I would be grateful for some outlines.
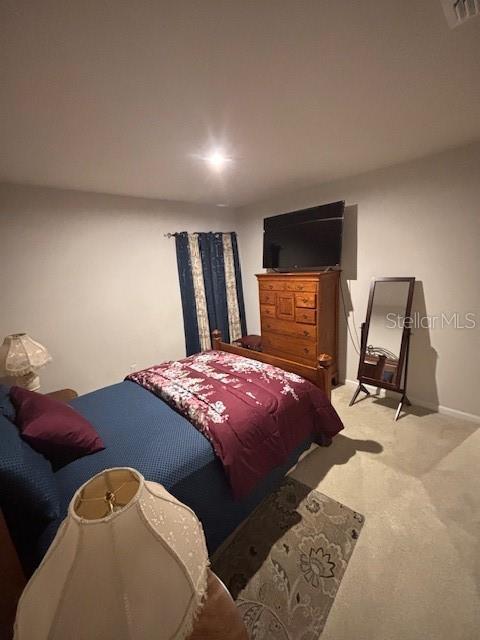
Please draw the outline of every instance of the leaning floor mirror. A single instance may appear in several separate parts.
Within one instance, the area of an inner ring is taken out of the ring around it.
[[[358,385],[349,405],[354,404],[360,392],[370,395],[366,385],[371,385],[401,394],[394,419],[397,420],[405,404],[410,405],[406,392],[411,324],[411,310],[415,281],[415,277],[386,277],[372,280],[370,290],[366,318],[361,329],[361,347],[358,371]]]

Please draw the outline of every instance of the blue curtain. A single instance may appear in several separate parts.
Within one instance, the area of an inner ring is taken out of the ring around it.
[[[187,356],[200,351],[200,346],[193,280],[188,238],[188,234],[185,232],[175,234],[177,262],[184,322],[184,329]]]
[[[233,252],[233,256],[235,268],[236,287],[237,291],[239,310],[241,327],[243,336],[247,335],[246,318],[244,302],[242,278],[239,258],[237,236],[235,232],[231,232],[231,237]]]
[[[207,304],[209,323],[212,331],[216,328],[220,330],[223,341],[230,342],[225,272],[223,250],[223,241],[221,233],[199,233],[198,236]]]
[[[211,346],[210,336],[213,329],[219,329],[225,342],[229,342],[247,333],[242,282],[236,233],[197,233],[189,235],[185,232],[176,234],[177,260],[185,331],[186,353],[190,355]]]

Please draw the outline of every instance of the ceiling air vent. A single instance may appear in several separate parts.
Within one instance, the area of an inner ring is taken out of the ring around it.
[[[450,28],[453,28],[462,24],[469,19],[474,17],[480,15],[480,0],[441,0],[445,15]]]

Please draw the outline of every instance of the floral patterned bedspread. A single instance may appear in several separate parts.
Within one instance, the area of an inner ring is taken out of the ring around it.
[[[240,498],[248,494],[262,478],[275,467],[285,462],[293,450],[308,438],[317,439],[323,434],[332,437],[343,428],[340,418],[323,392],[310,382],[297,375],[248,358],[220,351],[207,351],[178,361],[168,362],[131,374],[126,379],[137,383],[156,394],[190,421],[210,442],[223,465],[235,497]]]

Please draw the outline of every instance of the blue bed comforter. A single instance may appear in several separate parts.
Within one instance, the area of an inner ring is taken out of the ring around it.
[[[210,552],[214,551],[268,493],[277,486],[289,468],[296,462],[303,451],[310,446],[311,441],[306,441],[293,452],[287,462],[270,473],[247,498],[241,501],[234,500],[221,463],[215,456],[209,441],[187,421],[156,396],[133,382],[125,381],[74,399],[70,404],[94,425],[105,444],[105,450],[76,460],[55,473],[61,498],[62,516],[48,527],[39,541],[39,557],[44,554],[52,540],[61,521],[67,512],[69,502],[77,488],[95,474],[106,468],[120,466],[134,467],[148,479],[161,483],[175,496],[193,509],[202,522]]]

